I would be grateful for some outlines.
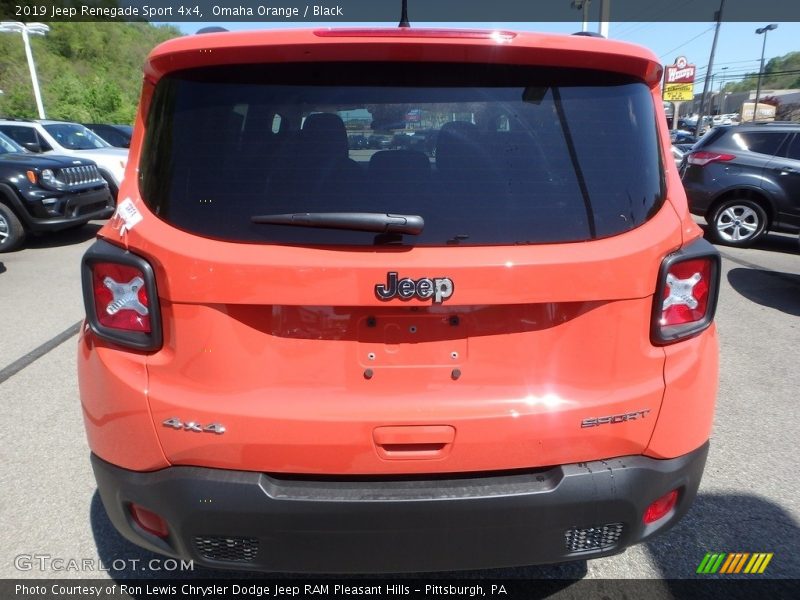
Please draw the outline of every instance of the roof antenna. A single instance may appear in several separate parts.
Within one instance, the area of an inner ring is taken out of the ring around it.
[[[402,0],[401,20],[398,25],[399,28],[410,28],[410,24],[408,20],[407,7],[407,0]]]

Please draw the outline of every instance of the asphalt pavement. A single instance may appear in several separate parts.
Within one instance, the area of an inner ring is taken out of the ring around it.
[[[796,237],[770,235],[750,250],[722,248],[723,274],[717,321],[721,345],[721,380],[711,450],[697,501],[685,519],[667,534],[611,558],[549,566],[463,573],[468,577],[534,578],[694,578],[696,567],[707,552],[774,552],[764,577],[800,578],[800,481],[794,459],[798,449],[797,421],[800,384],[800,248]],[[78,265],[98,226],[91,224],[81,229],[32,240],[25,249],[0,256],[0,397],[6,402],[0,444],[2,458],[0,504],[4,544],[0,545],[0,578],[93,577],[203,577],[211,573],[204,570],[168,572],[159,558],[126,542],[111,527],[94,488],[80,411],[75,370],[76,332],[83,314]],[[55,559],[95,560],[95,569],[57,570]]]

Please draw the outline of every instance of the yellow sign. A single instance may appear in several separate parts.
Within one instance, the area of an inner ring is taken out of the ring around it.
[[[663,95],[663,99],[667,101],[690,101],[694,98],[693,91],[693,83],[668,83],[664,85]]]

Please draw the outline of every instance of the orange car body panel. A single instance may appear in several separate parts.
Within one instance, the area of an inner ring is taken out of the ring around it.
[[[169,463],[161,450],[148,406],[145,355],[135,353],[123,352],[99,339],[88,328],[83,327],[78,342],[78,375],[84,423],[90,447],[96,454],[120,460],[125,467],[132,470],[147,471],[168,467]]]
[[[526,34],[503,38],[438,37],[413,35],[331,37],[311,30],[183,37],[161,45],[149,56],[126,176],[118,197],[131,199],[145,218],[122,236],[113,221],[99,235],[144,257],[154,267],[164,326],[164,347],[151,354],[139,354],[99,344],[89,332],[82,337],[79,359],[87,435],[93,451],[108,462],[133,470],[151,470],[172,464],[284,473],[378,474],[486,471],[554,465],[643,453],[660,458],[675,457],[695,449],[709,439],[716,386],[717,346],[713,326],[693,339],[669,347],[653,346],[648,335],[658,270],[663,258],[702,233],[690,218],[683,189],[671,158],[663,155],[669,197],[648,222],[623,234],[590,242],[520,246],[379,248],[317,248],[222,242],[184,232],[160,220],[141,201],[137,184],[146,112],[157,80],[168,72],[195,66],[269,62],[374,60],[379,61],[482,62],[591,68],[637,75],[651,85],[663,149],[670,148],[658,87],[661,67],[653,54],[629,44],[588,38]],[[417,300],[384,303],[373,294],[390,269],[411,278],[447,276],[455,282],[455,294],[441,307]],[[225,424],[225,434],[188,432],[160,425],[169,418]],[[582,427],[583,419],[649,410],[645,416],[609,426]]]
[[[664,398],[653,435],[644,454],[657,458],[669,458],[690,452],[708,440],[712,429],[718,382],[718,345],[716,329],[713,325],[701,335],[681,343],[666,347],[665,381],[666,385]]]

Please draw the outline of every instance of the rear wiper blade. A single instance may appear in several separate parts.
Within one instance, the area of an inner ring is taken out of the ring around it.
[[[404,215],[364,212],[339,212],[335,213],[293,213],[251,216],[251,222],[258,224],[265,224],[350,230],[383,233],[397,233],[415,235],[420,234],[424,227],[424,219],[418,215]]]

